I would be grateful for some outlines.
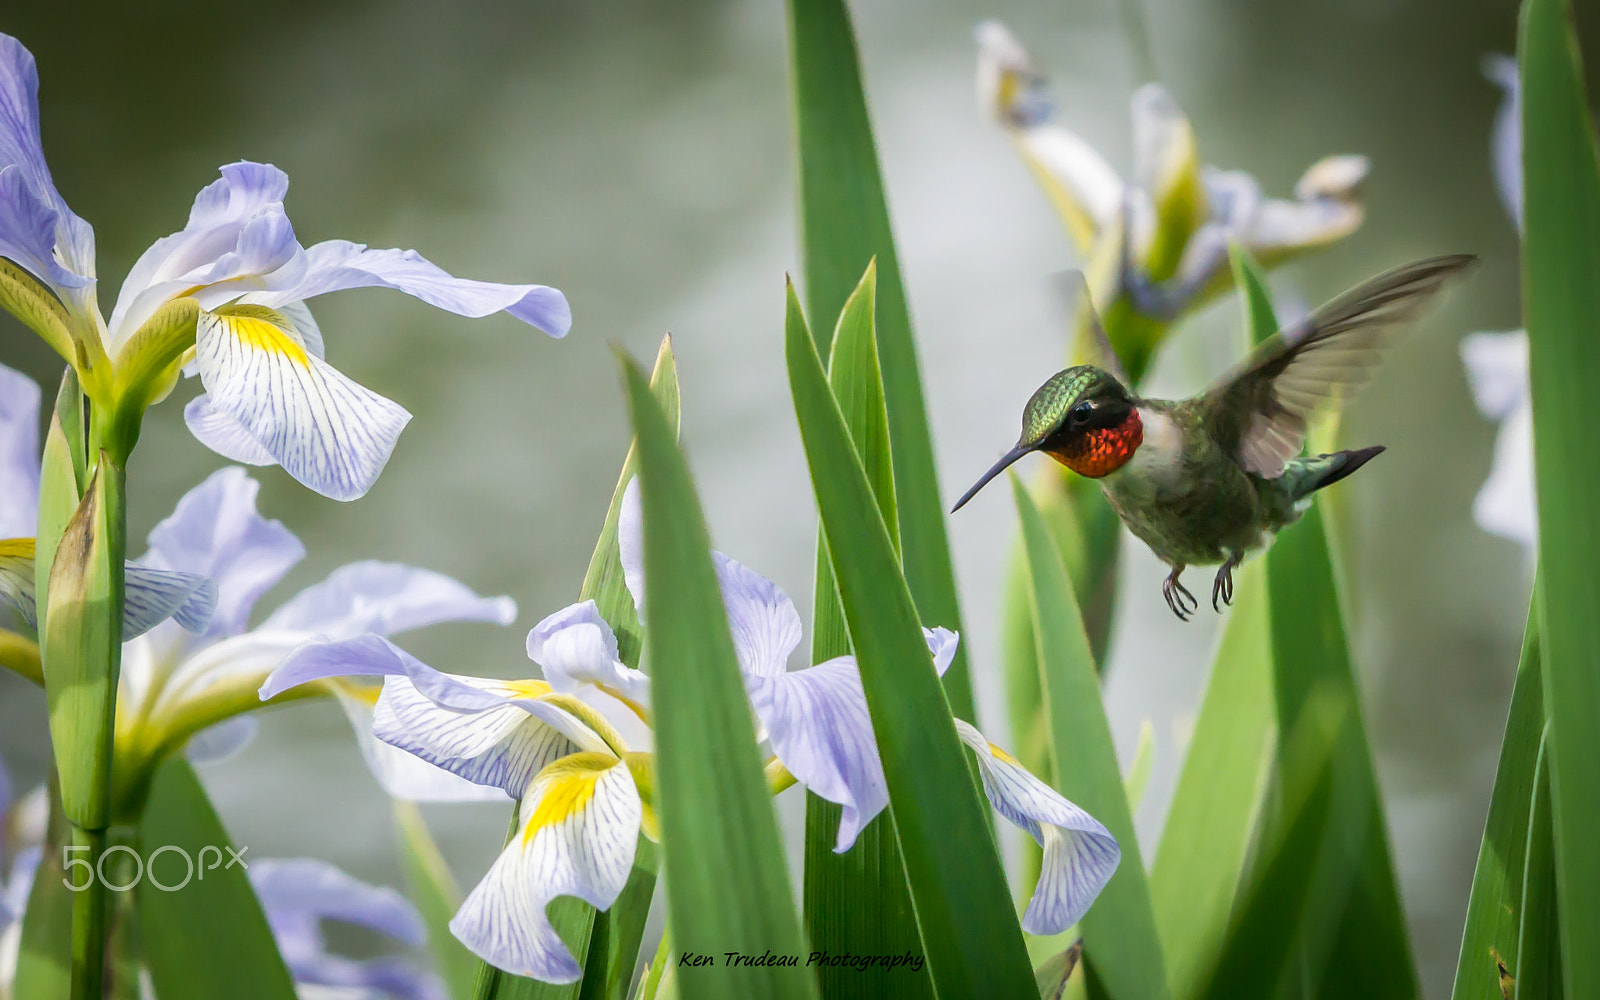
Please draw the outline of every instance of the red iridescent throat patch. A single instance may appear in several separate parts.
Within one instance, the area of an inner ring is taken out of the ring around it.
[[[1113,427],[1095,429],[1074,437],[1064,450],[1050,450],[1051,456],[1078,474],[1091,478],[1099,478],[1114,472],[1129,460],[1142,442],[1142,423],[1136,408],[1130,410],[1123,422]]]

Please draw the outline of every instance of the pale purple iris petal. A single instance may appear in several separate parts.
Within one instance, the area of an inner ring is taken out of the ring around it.
[[[0,485],[0,539],[34,537],[36,530],[40,467],[39,437],[41,393],[36,383],[21,373],[0,365]]]
[[[386,695],[379,695],[376,705],[357,695],[353,686],[341,685],[336,688],[341,706],[356,733],[363,757],[369,769],[387,794],[396,799],[414,802],[432,802],[505,801],[509,796],[501,789],[474,782],[435,763],[432,759],[392,744],[380,737],[379,726],[392,718],[392,712],[384,710]],[[385,693],[391,686],[410,683],[402,678],[385,678]]]
[[[461,583],[439,573],[394,563],[366,561],[350,564],[334,571],[326,580],[299,593],[274,612],[261,627],[316,633],[334,639],[347,638],[370,632],[387,635],[448,621],[482,621],[508,625],[516,618],[516,605],[509,597],[481,597]]]
[[[753,709],[765,728],[775,755],[797,780],[816,795],[843,807],[834,850],[841,853],[851,848],[861,829],[888,804],[886,785],[855,657],[844,656],[804,670],[778,675],[746,678]]]
[[[300,645],[287,656],[262,685],[258,694],[264,702],[289,689],[311,682],[345,676],[404,677],[434,705],[458,713],[483,713],[513,705],[557,730],[584,751],[611,753],[610,747],[589,726],[559,706],[506,691],[516,692],[515,685],[442,673],[425,664],[380,636],[369,634],[346,640],[311,640]]]
[[[297,984],[375,990],[387,996],[409,1000],[442,1000],[448,995],[437,978],[397,958],[356,961],[329,953],[321,927],[322,920],[332,920],[371,930],[412,948],[424,947],[428,933],[419,913],[404,897],[391,888],[369,885],[320,860],[303,859],[264,859],[251,864],[249,875],[286,962]]]
[[[43,853],[42,846],[32,845],[20,849],[16,855],[9,878],[0,882],[0,932],[4,931],[9,923],[21,918],[24,912]]]
[[[529,658],[541,666],[546,679],[557,692],[574,693],[583,684],[608,685],[642,704],[649,700],[649,677],[642,672],[628,667],[620,661],[616,639],[609,625],[600,614],[594,601],[590,600],[570,606],[547,617],[529,631],[526,648]]]
[[[556,338],[564,336],[571,327],[571,310],[563,293],[547,286],[501,284],[454,277],[413,250],[371,248],[344,240],[331,240],[316,244],[306,251],[306,269],[299,281],[257,298],[268,306],[308,299],[318,295],[359,287],[384,287],[403,292],[436,307],[462,316],[477,318],[504,311]]]
[[[72,292],[94,284],[94,238],[92,228],[70,210],[54,185],[43,153],[38,106],[38,78],[34,58],[17,39],[0,33],[0,255],[10,258],[47,283],[66,299],[73,299]]]
[[[259,467],[278,465],[277,460],[236,418],[212,406],[209,395],[204,393],[191,400],[184,408],[184,418],[187,426],[197,440],[225,459]]]
[[[643,565],[642,516],[639,480],[635,476],[627,485],[619,511],[618,532],[619,556],[624,573],[625,583],[634,601],[637,614],[643,623],[645,608],[645,585]]]
[[[255,602],[305,556],[305,548],[280,521],[260,517],[255,506],[260,485],[241,468],[229,467],[214,473],[180,500],[172,515],[156,526],[149,535],[150,549],[141,560],[144,565],[199,574],[217,581],[218,603],[206,636],[219,637],[242,633]]]
[[[888,804],[886,786],[857,662],[854,656],[842,656],[807,669],[771,675],[746,675],[746,683],[752,706],[768,735],[775,755],[797,780],[816,795],[843,807],[834,851],[842,853],[852,846],[861,829]],[[936,672],[942,675],[954,656],[959,637],[948,629],[923,629]]]
[[[133,266],[123,284],[108,327],[113,342],[119,342],[137,329],[168,299],[195,287],[255,275],[257,287],[266,287],[265,274],[301,259],[301,265],[282,277],[296,281],[303,273],[303,254],[281,204],[288,190],[288,177],[275,166],[245,161],[220,167],[221,177],[198,193],[185,228],[152,244]],[[252,289],[238,285],[221,295],[222,302]]]
[[[1529,346],[1524,330],[1505,333],[1476,333],[1463,338],[1461,350],[1476,404],[1484,415],[1500,421],[1490,472],[1473,503],[1473,518],[1484,531],[1520,542],[1531,562],[1536,554],[1538,524],[1533,446],[1533,419],[1529,380]]]
[[[959,718],[955,722],[958,735],[974,752],[985,792],[998,813],[1028,833],[1044,848],[1039,880],[1022,920],[1023,929],[1033,934],[1055,934],[1066,930],[1083,916],[1114,873],[1120,861],[1120,847],[1107,828],[1037,778],[1007,754],[990,744],[983,734]]]
[[[800,643],[802,636],[800,618],[792,602],[776,584],[720,552],[713,552],[712,556],[735,648],[742,671],[746,676],[773,676],[784,672],[789,656]]]

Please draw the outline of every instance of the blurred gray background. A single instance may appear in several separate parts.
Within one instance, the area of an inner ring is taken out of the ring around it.
[[[361,503],[337,505],[265,469],[260,507],[304,538],[311,553],[256,615],[348,560],[375,558],[419,563],[520,603],[517,627],[443,626],[404,639],[409,649],[441,670],[526,677],[525,629],[574,598],[628,439],[612,343],[648,359],[663,331],[673,331],[684,392],[683,434],[718,546],[775,579],[805,608],[812,584],[814,512],[788,398],[780,341],[783,273],[798,268],[783,12],[777,0],[655,4],[281,2],[269,8],[169,0],[152,4],[13,5],[0,20],[40,61],[45,143],[62,194],[98,231],[104,304],[147,243],[181,227],[194,193],[235,158],[267,159],[292,175],[288,208],[303,243],[334,237],[416,249],[461,276],[554,284],[569,294],[576,320],[570,338],[555,343],[507,318],[468,321],[374,290],[336,295],[315,304],[333,364],[416,414],[381,482]],[[1518,326],[1516,243],[1488,176],[1488,133],[1498,94],[1478,72],[1483,53],[1513,49],[1514,6],[1431,0],[1297,4],[1161,0],[1147,6],[1159,74],[1194,120],[1205,161],[1252,170],[1277,195],[1324,153],[1370,155],[1369,222],[1348,242],[1275,275],[1279,290],[1315,303],[1370,273],[1421,255],[1470,249],[1486,264],[1399,348],[1347,419],[1347,440],[1391,450],[1342,490],[1349,610],[1407,909],[1428,995],[1447,995],[1517,653],[1530,579],[1520,550],[1475,529],[1469,504],[1488,467],[1494,430],[1472,407],[1456,349],[1463,333]],[[1056,218],[1001,134],[975,108],[971,26],[1001,16],[1053,77],[1066,121],[1126,169],[1133,60],[1113,2],[857,4],[865,71],[920,348],[946,502],[1014,439],[1021,403],[1063,358],[1065,314],[1049,276],[1078,262]],[[316,855],[373,881],[398,882],[387,801],[365,771],[341,712],[329,704],[272,711],[252,748],[203,774],[233,831],[254,857]],[[1216,619],[1176,623],[1159,597],[1160,566],[1130,543],[1107,703],[1125,762],[1145,718],[1156,727],[1155,775],[1139,819],[1148,864],[1208,666]],[[985,729],[1006,738],[998,680],[998,594],[1015,515],[1001,490],[987,492],[950,524]],[[191,440],[180,417],[189,382],[149,416],[130,470],[130,538],[138,539],[221,460]],[[1192,392],[1230,361],[1239,318],[1228,300],[1190,321],[1164,352],[1149,389],[1157,395]],[[0,752],[23,784],[42,779],[48,757],[41,695],[0,676]],[[465,887],[485,871],[504,834],[504,807],[429,808],[436,832]],[[0,360],[53,385],[60,363],[21,325],[0,316]],[[798,792],[781,800],[797,856]],[[1600,36],[1585,30],[1591,64],[1600,59]]]

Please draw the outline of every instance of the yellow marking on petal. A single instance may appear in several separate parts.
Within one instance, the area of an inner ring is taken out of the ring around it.
[[[344,679],[334,678],[329,681],[331,687],[339,693],[365,705],[370,708],[375,708],[382,691],[382,684],[363,683]]]
[[[303,367],[309,367],[309,357],[303,346],[286,330],[267,320],[249,316],[228,315],[220,317],[241,344],[263,352],[285,356],[292,362]]]
[[[1022,766],[1015,758],[1006,751],[990,742],[989,746],[991,754],[998,759],[1009,764],[1020,767]]]
[[[551,686],[545,681],[537,679],[513,680],[500,681],[496,683],[498,692],[510,697],[535,699],[550,694],[552,690]]]
[[[35,538],[19,538],[15,539],[0,540],[0,560],[33,560],[35,556]]]
[[[538,797],[534,810],[523,831],[523,844],[528,845],[541,830],[561,824],[582,812],[593,798],[597,781],[607,771],[620,762],[615,758],[601,753],[583,752],[565,757],[547,766],[535,780],[534,786]]]

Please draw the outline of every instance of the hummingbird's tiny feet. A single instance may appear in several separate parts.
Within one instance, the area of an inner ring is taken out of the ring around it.
[[[1226,562],[1220,568],[1214,580],[1212,600],[1214,611],[1221,613],[1221,605],[1231,606],[1234,589],[1233,584],[1232,572],[1241,560],[1242,556],[1236,553],[1230,556]]]
[[[1181,621],[1188,621],[1190,616],[1198,607],[1198,600],[1183,586],[1179,577],[1185,567],[1182,563],[1173,568],[1163,585],[1163,595],[1169,607]]]

